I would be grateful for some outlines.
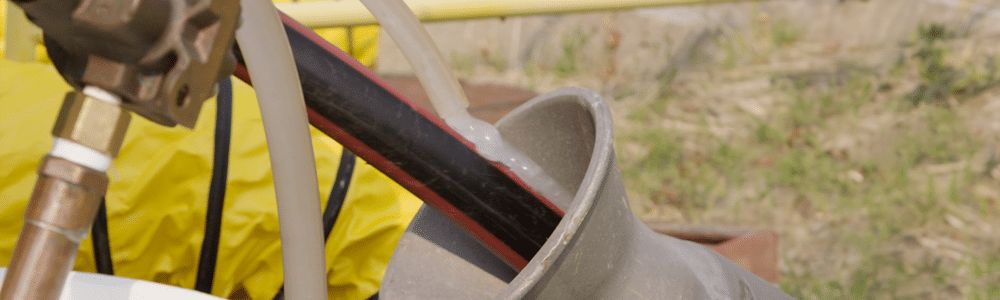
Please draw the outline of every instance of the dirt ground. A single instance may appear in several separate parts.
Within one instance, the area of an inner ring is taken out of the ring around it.
[[[801,299],[855,298],[990,299],[1000,296],[1000,206],[1000,171],[995,157],[1000,137],[1000,66],[1000,1],[926,0],[804,0],[800,1],[768,1],[643,9],[626,11],[433,23],[426,26],[453,68],[465,82],[504,84],[543,92],[565,86],[581,86],[600,92],[611,104],[616,126],[616,148],[634,211],[643,218],[668,222],[775,229],[781,238],[781,288]],[[382,74],[408,74],[411,69],[384,33],[377,68]]]

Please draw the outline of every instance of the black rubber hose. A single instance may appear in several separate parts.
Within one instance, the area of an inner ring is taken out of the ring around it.
[[[205,231],[200,253],[195,288],[199,291],[210,294],[212,289],[220,239],[224,202],[228,172],[232,119],[233,94],[231,78],[227,77],[219,83],[219,90],[217,98],[217,106],[214,143],[213,171],[208,196]]]
[[[96,269],[98,273],[109,275],[114,275],[113,264],[111,253],[109,236],[108,231],[108,224],[106,202],[105,198],[102,197],[98,211],[91,232],[94,255],[96,265]]]
[[[475,151],[471,145],[430,112],[419,107],[348,55],[300,24],[282,15],[301,81],[311,124],[334,139],[456,222],[514,267],[522,268],[547,239],[561,219],[561,211],[528,187],[507,169],[484,158]],[[236,72],[242,80],[250,81],[244,70],[238,67]]]
[[[323,214],[324,241],[328,241],[333,228],[345,201],[345,199],[355,166],[356,159],[355,155],[346,149],[343,149],[335,181],[329,196],[326,207]]]
[[[462,138],[439,119],[404,96],[348,55],[300,24],[282,14],[302,85],[310,123],[315,127],[334,139],[459,224],[515,268],[522,269],[547,239],[561,219],[563,212],[532,190],[507,169],[482,157]],[[253,83],[237,50],[238,65],[234,75],[248,83]],[[278,291],[274,299],[282,299],[283,288]]]

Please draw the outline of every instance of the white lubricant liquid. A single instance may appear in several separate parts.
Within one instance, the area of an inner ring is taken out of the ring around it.
[[[562,210],[568,208],[573,195],[565,191],[532,160],[504,141],[498,131],[490,124],[471,117],[466,110],[468,102],[460,85],[444,62],[438,50],[433,46],[433,42],[416,17],[402,0],[360,0],[364,4],[398,45],[407,45],[399,48],[414,69],[437,113],[450,126],[475,145],[479,153],[489,160],[505,165],[533,189]]]
[[[476,146],[476,150],[486,158],[492,161],[501,163],[512,171],[533,189],[559,208],[564,211],[569,207],[573,195],[569,193],[537,165],[534,161],[504,140],[497,129],[490,124],[475,118],[468,114],[458,114],[444,120],[447,124]]]

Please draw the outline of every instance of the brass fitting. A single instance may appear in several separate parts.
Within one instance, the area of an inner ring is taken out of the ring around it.
[[[25,212],[25,220],[11,259],[0,293],[0,299],[58,299],[67,277],[73,266],[79,245],[89,232],[109,182],[105,173],[60,157],[46,156],[38,168],[39,176]],[[116,156],[120,148],[130,121],[130,114],[116,105],[73,90],[66,97],[53,130],[54,136],[71,141],[112,157]]]
[[[74,141],[79,144],[93,149],[112,157],[117,156],[130,120],[131,114],[119,106],[88,96],[76,91],[67,93],[62,107],[58,115],[52,134],[56,137]]]
[[[72,268],[79,247],[79,243],[68,240],[57,232],[41,227],[25,223],[21,230],[4,282],[3,288],[0,292],[0,299],[59,299],[61,293],[67,277]]]
[[[89,232],[108,183],[108,179],[104,173],[81,166],[61,158],[46,156],[39,169],[39,178],[25,212],[25,221],[12,256],[3,287],[0,291],[0,299],[58,299],[69,272],[72,268],[81,241]]]
[[[90,169],[58,157],[46,156],[38,169],[40,177],[31,198],[38,200],[36,205],[31,205],[26,208],[25,219],[40,222],[64,230],[68,233],[82,232],[83,236],[88,232],[99,207],[101,197],[105,194],[108,183],[108,179],[105,173]]]

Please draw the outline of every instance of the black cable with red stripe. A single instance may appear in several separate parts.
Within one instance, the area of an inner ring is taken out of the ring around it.
[[[282,15],[300,77],[311,124],[333,138],[457,223],[515,268],[522,269],[547,239],[561,219],[562,212],[534,191],[502,165],[486,160],[474,150],[474,146],[452,130],[434,115],[408,99],[351,57],[289,17]],[[235,74],[249,84],[249,77],[242,61]]]

